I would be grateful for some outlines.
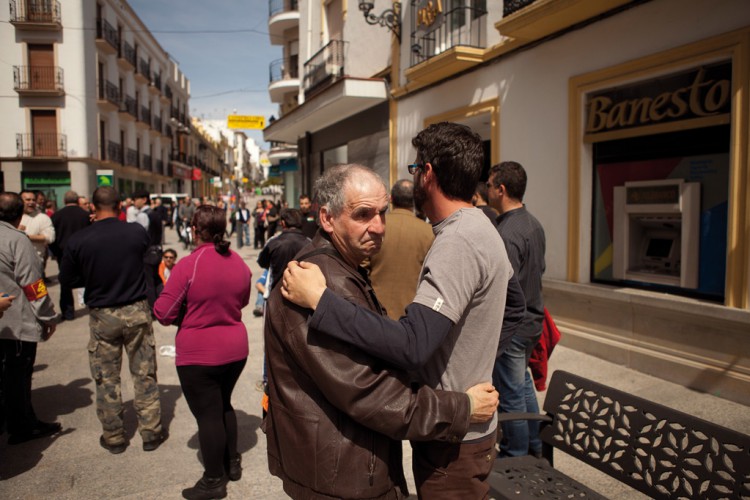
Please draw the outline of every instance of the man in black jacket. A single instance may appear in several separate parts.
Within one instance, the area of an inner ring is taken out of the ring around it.
[[[51,251],[57,260],[59,266],[61,266],[65,255],[66,243],[71,236],[80,230],[90,225],[90,214],[83,209],[78,204],[78,194],[74,191],[67,191],[64,196],[64,200],[65,206],[53,214],[51,218],[55,231],[55,240],[50,246]],[[74,302],[72,289],[62,282],[60,284],[60,308],[63,320],[74,320]]]
[[[280,216],[282,232],[267,241],[256,262],[263,268],[270,269],[272,290],[280,280],[287,265],[299,251],[310,242],[309,238],[302,233],[302,215],[298,209],[282,209]]]

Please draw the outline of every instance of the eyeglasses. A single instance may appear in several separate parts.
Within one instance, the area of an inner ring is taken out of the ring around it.
[[[410,175],[414,175],[417,171],[417,170],[422,169],[424,165],[419,163],[414,163],[416,164],[409,164],[407,167],[408,171]]]

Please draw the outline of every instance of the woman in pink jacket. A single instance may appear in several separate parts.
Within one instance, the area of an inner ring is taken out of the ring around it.
[[[191,223],[198,247],[176,265],[154,307],[156,318],[164,325],[179,324],[176,340],[176,364],[182,390],[191,411],[197,420],[200,446],[205,472],[195,486],[183,490],[183,497],[189,499],[225,498],[227,480],[239,480],[241,476],[241,457],[237,450],[237,420],[231,401],[232,391],[245,365],[248,354],[247,330],[241,319],[241,310],[248,304],[251,291],[251,271],[240,256],[229,249],[230,242],[224,240],[226,225],[225,213],[217,207],[202,205],[197,208]]]

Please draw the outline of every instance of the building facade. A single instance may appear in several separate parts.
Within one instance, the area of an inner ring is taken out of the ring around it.
[[[69,189],[88,195],[99,185],[111,182],[124,195],[142,187],[153,192],[191,192],[193,171],[179,159],[186,150],[190,127],[188,112],[189,81],[126,2],[110,0],[84,0],[75,2],[10,0],[10,9],[3,11],[0,38],[6,61],[12,64],[13,78],[4,78],[0,84],[2,94],[15,97],[0,102],[4,118],[0,126],[0,162],[3,190],[40,189],[60,205],[63,193]]]
[[[486,139],[486,167],[503,160],[518,160],[528,171],[529,183],[524,202],[545,227],[547,242],[544,300],[561,330],[566,345],[684,385],[750,405],[750,206],[746,198],[749,186],[750,10],[746,1],[654,0],[507,0],[503,2],[410,0],[402,6],[400,43],[394,39],[394,60],[400,61],[391,86],[390,182],[409,176],[405,167],[415,159],[410,139],[428,124],[446,120],[469,125]]]
[[[310,193],[314,181],[326,168],[339,163],[363,163],[386,177],[389,171],[389,111],[387,87],[391,53],[390,39],[381,32],[369,28],[356,3],[345,0],[272,0],[270,4],[269,29],[272,44],[282,46],[283,58],[271,63],[269,93],[273,102],[279,103],[279,117],[264,130],[264,139],[274,144],[268,156],[271,163],[270,175],[283,176],[286,202],[295,207],[299,193]]]

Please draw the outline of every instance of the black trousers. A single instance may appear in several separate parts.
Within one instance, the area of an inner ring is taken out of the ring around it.
[[[262,249],[265,244],[265,229],[262,225],[257,227],[257,224],[254,228],[254,249]]]
[[[23,434],[30,431],[35,427],[37,420],[31,401],[31,392],[32,376],[37,350],[37,343],[5,339],[0,339],[0,385],[2,389],[0,409],[7,423],[8,434]],[[0,424],[4,418],[0,414]]]
[[[235,385],[246,363],[245,359],[228,364],[216,366],[203,366],[199,365],[177,366],[177,372],[185,399],[198,424],[199,442],[206,476],[213,478],[224,476],[226,463],[237,455],[237,444],[238,436],[236,415],[231,403],[231,395]]]

